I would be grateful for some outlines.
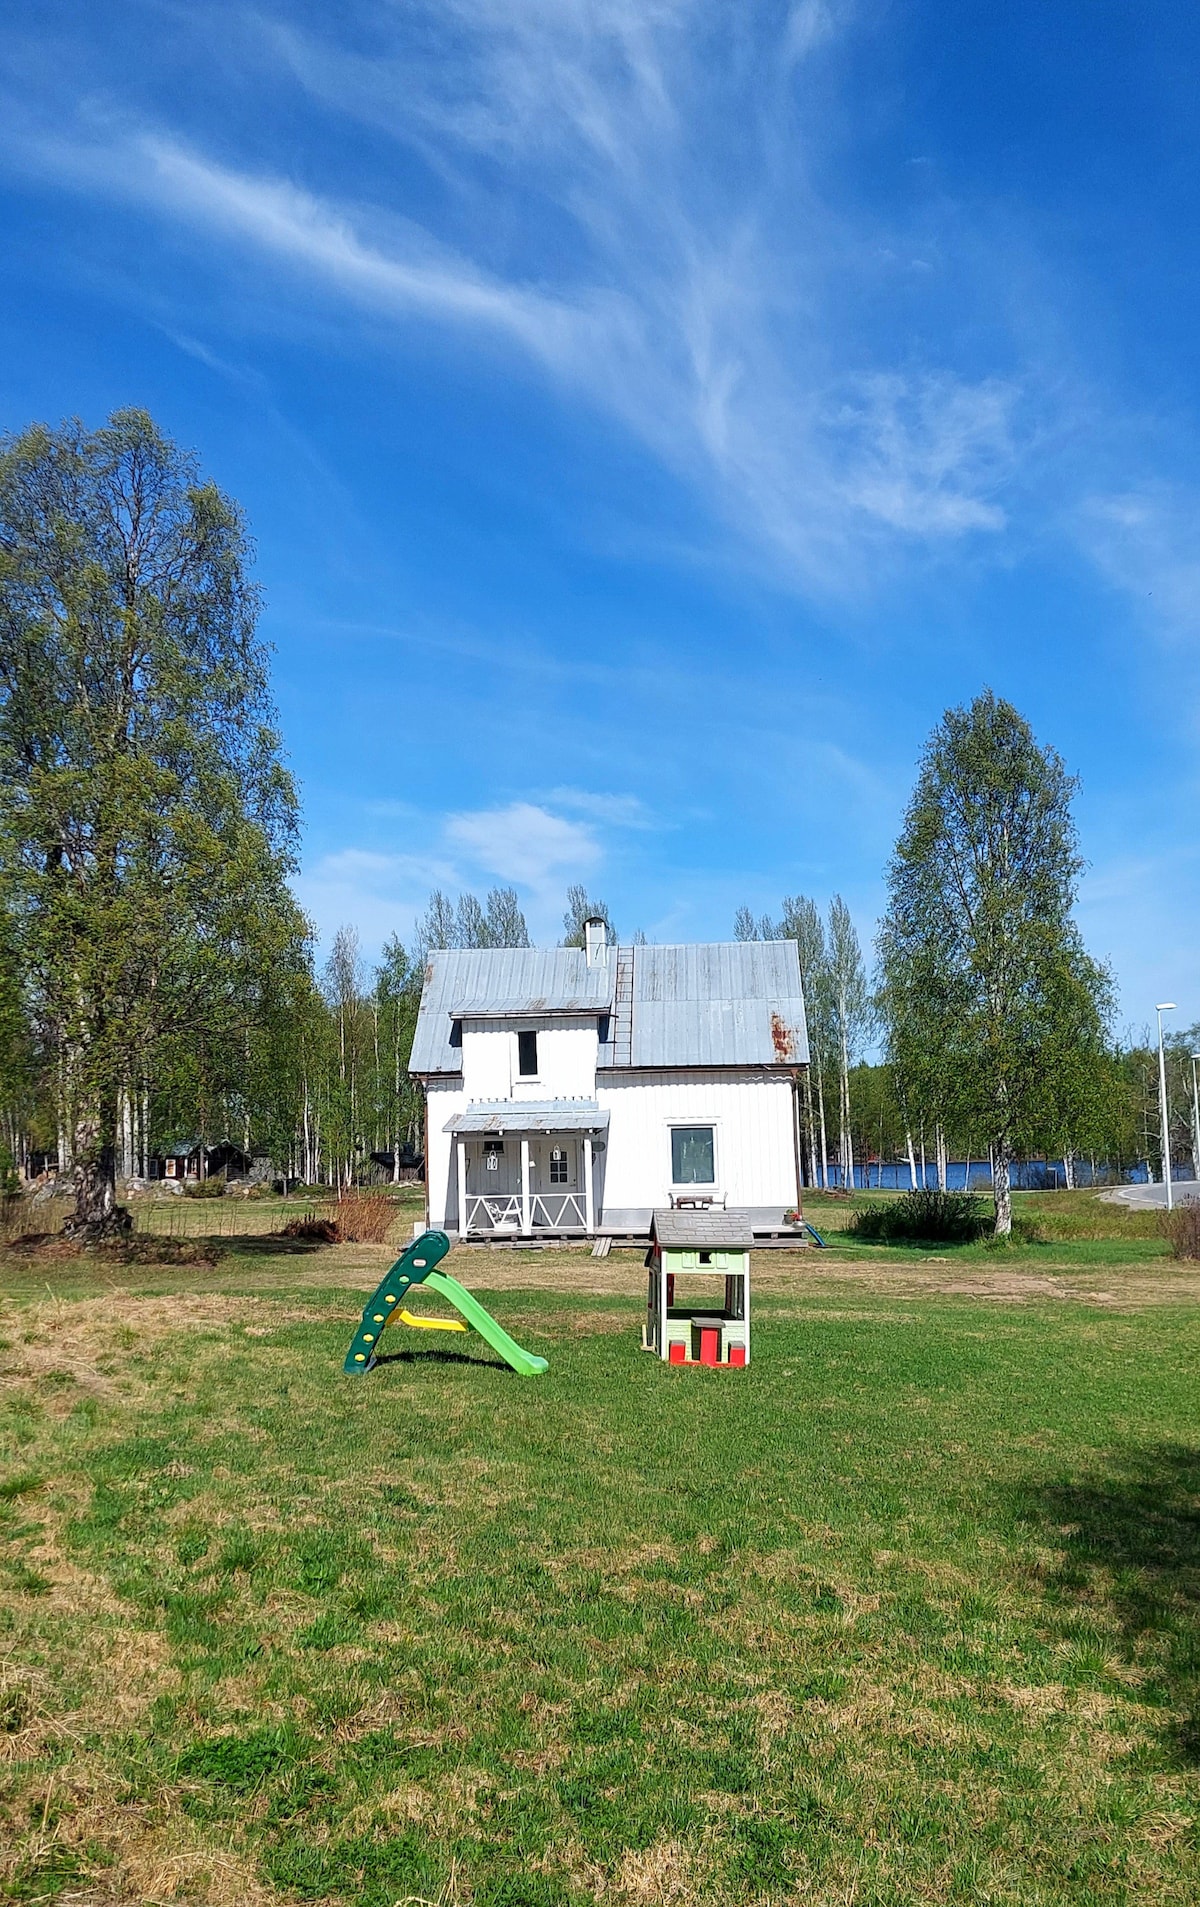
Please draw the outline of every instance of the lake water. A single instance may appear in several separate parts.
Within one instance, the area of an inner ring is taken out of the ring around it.
[[[907,1161],[893,1161],[854,1167],[855,1189],[877,1188],[907,1191],[912,1185]],[[1014,1189],[1054,1189],[1064,1187],[1067,1179],[1060,1161],[1015,1162],[1010,1172]],[[1144,1162],[1133,1167],[1114,1168],[1097,1161],[1095,1184],[1146,1183],[1151,1177]],[[991,1173],[988,1161],[969,1161],[969,1190],[991,1191]],[[958,1191],[968,1189],[968,1164],[966,1160],[949,1161],[947,1169],[947,1189]],[[1077,1187],[1088,1187],[1092,1182],[1090,1160],[1075,1161],[1075,1182]],[[932,1189],[938,1185],[935,1161],[927,1159],[925,1183]],[[842,1181],[839,1169],[831,1162],[829,1170],[829,1185],[841,1187]],[[1189,1168],[1175,1168],[1176,1178],[1189,1176]],[[918,1159],[918,1184],[921,1180],[921,1167]]]

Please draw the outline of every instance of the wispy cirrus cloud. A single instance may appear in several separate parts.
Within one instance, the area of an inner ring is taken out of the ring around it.
[[[219,159],[165,126],[81,119],[18,136],[25,161],[83,190],[136,201],[197,236],[222,241],[307,281],[350,308],[497,339],[624,427],[706,498],[728,527],[805,587],[842,593],[895,553],[997,534],[1008,520],[1002,494],[1018,459],[1024,397],[1019,372],[985,375],[875,339],[860,314],[904,276],[897,252],[819,187],[823,84],[854,12],[832,0],[728,10],[709,0],[419,0],[395,16],[360,6],[317,35],[286,14],[229,15],[230,29],[261,75],[409,150],[439,183],[437,222],[372,166],[354,200],[250,160]]]
[[[1193,489],[1159,480],[1087,498],[1078,512],[1079,536],[1100,573],[1138,607],[1139,619],[1160,631],[1174,648],[1200,652],[1200,498]]]

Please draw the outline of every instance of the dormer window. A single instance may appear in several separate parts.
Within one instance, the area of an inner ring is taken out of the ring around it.
[[[521,1078],[537,1078],[538,1072],[537,1032],[532,1030],[518,1032],[518,1073]]]

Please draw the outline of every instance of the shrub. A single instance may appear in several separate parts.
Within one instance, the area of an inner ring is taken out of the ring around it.
[[[1200,1202],[1190,1199],[1168,1212],[1161,1212],[1160,1219],[1162,1229],[1168,1240],[1172,1257],[1178,1260],[1200,1260]]]
[[[389,1197],[381,1192],[367,1193],[351,1189],[321,1214],[310,1211],[284,1225],[277,1236],[331,1243],[383,1243],[396,1217],[396,1208]]]
[[[336,1210],[336,1223],[342,1238],[348,1242],[359,1243],[384,1243],[396,1215],[396,1210],[390,1197],[382,1191],[368,1192],[350,1190],[339,1199]]]
[[[866,1240],[889,1243],[899,1242],[961,1244],[976,1241],[988,1230],[990,1222],[978,1198],[967,1192],[943,1192],[935,1188],[918,1188],[885,1205],[866,1208],[856,1213],[850,1228],[855,1235]]]
[[[219,1198],[224,1196],[226,1191],[226,1182],[223,1177],[218,1176],[200,1180],[189,1180],[184,1182],[184,1196],[191,1198]]]
[[[337,1224],[333,1219],[310,1212],[289,1221],[277,1232],[276,1236],[293,1239],[334,1244],[341,1241],[342,1235]]]

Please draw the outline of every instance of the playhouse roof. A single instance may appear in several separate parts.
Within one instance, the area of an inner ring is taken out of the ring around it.
[[[661,1246],[694,1250],[727,1249],[750,1250],[754,1244],[751,1212],[737,1210],[660,1208],[653,1211],[653,1236]]]

